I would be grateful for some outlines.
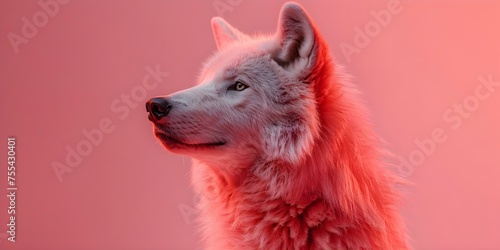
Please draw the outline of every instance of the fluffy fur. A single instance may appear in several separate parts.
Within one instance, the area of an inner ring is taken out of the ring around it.
[[[357,98],[357,92],[337,65],[335,65],[325,42],[302,7],[294,3],[286,3],[280,13],[277,34],[252,37],[241,33],[220,18],[212,18],[212,26],[218,51],[205,65],[196,87],[164,97],[171,104],[168,115],[153,120],[155,134],[168,150],[193,157],[192,183],[201,200],[199,205],[203,236],[206,248],[215,250],[272,249],[409,249],[404,228],[396,208],[398,197],[393,185],[397,179],[383,166],[377,138],[372,134],[363,108]],[[237,83],[243,83],[244,89],[234,89]]]

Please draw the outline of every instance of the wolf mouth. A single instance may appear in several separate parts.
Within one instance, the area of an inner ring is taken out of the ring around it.
[[[220,141],[207,143],[203,143],[191,144],[183,142],[161,131],[156,130],[154,135],[164,143],[170,145],[178,145],[188,147],[194,147],[198,148],[207,147],[213,147],[222,146],[226,144],[226,142],[224,141]]]

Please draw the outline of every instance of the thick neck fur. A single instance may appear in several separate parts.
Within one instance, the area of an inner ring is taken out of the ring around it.
[[[333,64],[326,47],[320,46],[321,65],[317,65],[316,72],[312,72],[310,82],[315,85],[321,137],[316,138],[313,151],[297,167],[284,162],[259,160],[250,167],[242,170],[236,175],[228,175],[218,171],[219,167],[196,162],[193,168],[193,182],[197,191],[201,198],[201,222],[207,227],[205,231],[205,240],[212,249],[398,249],[408,249],[405,233],[396,209],[398,198],[391,184],[395,179],[381,164],[378,148],[378,141],[371,133],[364,114],[356,96],[356,90],[347,84],[342,73],[332,71]]]

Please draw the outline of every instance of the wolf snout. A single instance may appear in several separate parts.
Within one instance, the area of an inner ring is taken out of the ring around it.
[[[172,105],[166,98],[159,97],[155,97],[146,102],[146,111],[149,113],[148,118],[149,120],[154,122],[159,120],[163,117],[167,116],[168,114],[171,110],[173,106]]]

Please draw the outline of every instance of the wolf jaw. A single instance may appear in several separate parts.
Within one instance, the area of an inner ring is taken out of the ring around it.
[[[405,230],[396,208],[398,195],[393,185],[402,181],[385,169],[380,159],[383,152],[378,139],[371,132],[364,109],[358,100],[357,92],[339,66],[334,64],[325,42],[308,16],[299,4],[287,3],[281,9],[277,34],[272,36],[251,37],[242,33],[220,18],[212,18],[212,27],[218,51],[205,66],[198,86],[166,97],[174,107],[166,118],[155,120],[154,127],[162,131],[169,129],[176,141],[161,134],[156,135],[170,151],[193,156],[192,183],[200,198],[199,208],[204,241],[208,249],[409,249]],[[225,138],[223,145],[206,145],[209,147],[175,147],[181,140],[184,145],[210,141],[221,142],[221,138]],[[249,84],[248,89],[238,92],[228,90],[238,76]]]
[[[195,148],[216,147],[222,146],[226,144],[226,142],[222,141],[211,142],[203,143],[194,143],[196,144],[189,143],[185,143],[179,140],[180,139],[173,138],[175,137],[167,134],[167,133],[156,130],[155,132],[155,136],[163,142],[166,146],[171,147],[182,147]]]

